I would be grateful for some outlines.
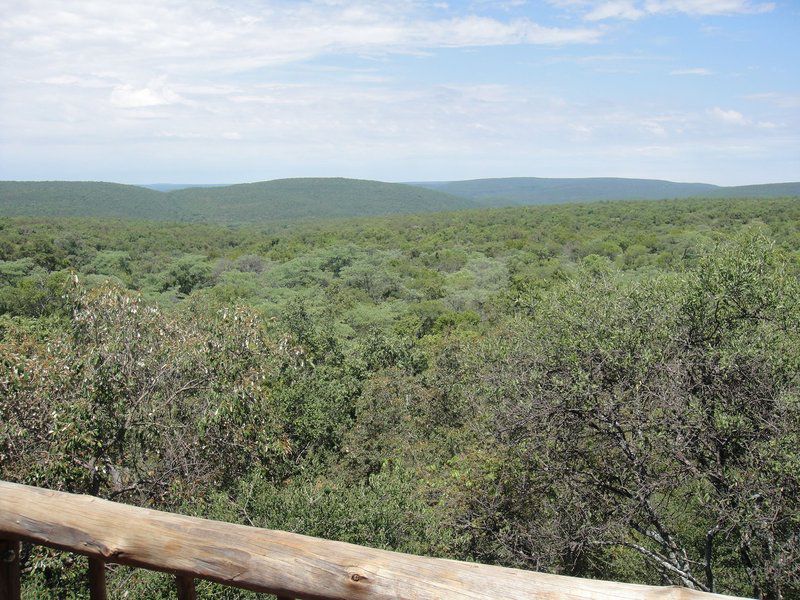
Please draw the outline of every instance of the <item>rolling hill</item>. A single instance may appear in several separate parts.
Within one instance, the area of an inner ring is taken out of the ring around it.
[[[154,183],[149,184],[140,184],[140,187],[146,188],[162,192],[168,192],[191,188],[204,187],[208,188],[219,187],[224,187],[232,184],[198,184]]]
[[[608,178],[562,179],[528,178],[483,179],[464,181],[405,184],[341,178],[296,178],[233,185],[181,187],[176,184],[157,184],[159,191],[150,187],[98,182],[40,182],[0,181],[0,216],[40,216],[118,218],[164,221],[239,223],[423,213],[482,207],[545,204],[607,200],[647,200],[695,197],[699,198],[744,197],[760,198],[800,196],[800,183],[769,184],[734,187],[723,187],[699,183],[679,183],[657,180]]]
[[[76,217],[121,218],[153,220],[178,220],[180,216],[165,194],[138,186],[102,182],[30,181],[0,181],[0,216],[43,216]]]
[[[471,199],[486,205],[524,205],[607,200],[647,200],[698,197],[776,197],[800,195],[800,182],[729,187],[700,183],[680,183],[662,180],[614,178],[549,178],[516,177],[444,182],[419,182],[414,185]]]
[[[749,198],[768,198],[781,197],[800,196],[800,182],[788,182],[782,183],[739,186],[725,187],[719,187],[712,192],[712,197]]]
[[[213,187],[193,187],[165,192],[138,186],[99,182],[0,182],[0,216],[39,216],[104,217],[167,221],[200,221],[232,223],[417,213],[459,209],[480,206],[475,201],[424,188],[402,184],[339,178],[309,178],[305,179],[286,179],[247,184]]]
[[[168,192],[167,197],[186,219],[219,222],[246,222],[262,220],[293,220],[307,218],[327,218],[432,212],[480,206],[475,201],[441,192],[404,184],[340,178],[297,178],[211,188],[190,188]]]

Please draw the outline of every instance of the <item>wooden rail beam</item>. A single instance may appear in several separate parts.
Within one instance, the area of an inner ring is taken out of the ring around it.
[[[656,587],[574,578],[442,559],[414,556],[288,533],[202,519],[130,506],[82,495],[75,495],[0,481],[0,537],[22,540],[84,554],[94,559],[174,573],[186,579],[199,578],[254,591],[270,593],[280,597],[307,600],[434,600],[500,599],[583,600],[706,600],[730,598],[676,587]]]

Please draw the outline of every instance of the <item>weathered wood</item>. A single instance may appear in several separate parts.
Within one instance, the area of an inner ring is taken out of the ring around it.
[[[196,595],[195,582],[194,577],[178,575],[176,579],[177,594],[178,600],[196,600],[197,596]]]
[[[107,600],[107,594],[105,570],[105,561],[90,556],[88,572],[90,596],[90,600]]]
[[[21,592],[20,575],[20,543],[15,540],[8,540],[0,539],[0,600],[19,600]]]
[[[85,554],[101,560],[175,573],[284,597],[307,600],[486,599],[645,600],[672,599],[722,600],[724,596],[697,592],[683,588],[646,586],[575,578],[448,560],[414,556],[288,533],[183,516],[119,504],[95,498],[0,482],[0,535]]]

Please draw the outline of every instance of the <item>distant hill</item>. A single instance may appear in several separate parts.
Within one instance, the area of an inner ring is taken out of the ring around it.
[[[140,187],[146,188],[162,192],[167,192],[190,188],[194,188],[203,187],[205,188],[224,187],[231,184],[186,184],[164,183],[152,183],[150,184],[140,184]]]
[[[475,207],[479,204],[471,200],[411,185],[342,178],[296,178],[212,188],[192,188],[170,192],[167,196],[187,219],[223,222],[245,222],[249,221],[364,216],[430,212]]]
[[[406,184],[339,178],[298,178],[267,181],[248,184],[186,187],[180,184],[152,184],[167,191],[158,191],[147,187],[99,182],[36,182],[0,181],[0,216],[50,216],[118,218],[167,221],[194,221],[228,223],[251,223],[319,218],[330,218],[422,213],[491,206],[546,204],[603,200],[658,199],[697,197],[762,197],[800,196],[800,183],[790,183],[727,187],[698,183],[679,183],[656,180],[608,178],[566,179],[512,178]]]
[[[171,204],[165,194],[137,186],[100,182],[75,182],[53,181],[42,182],[0,181],[0,216],[39,216],[124,218],[154,220],[178,220],[180,216]]]
[[[715,197],[746,198],[766,198],[783,197],[800,196],[800,182],[789,182],[783,183],[722,187],[716,188],[711,195]]]
[[[775,197],[800,195],[800,182],[729,187],[700,183],[680,183],[662,180],[615,178],[548,178],[517,177],[445,182],[421,182],[414,185],[471,199],[486,205],[525,205],[606,200],[636,200],[699,197]]]
[[[0,216],[42,216],[109,217],[152,220],[199,221],[238,223],[283,220],[420,213],[476,207],[480,205],[469,199],[457,197],[441,192],[404,184],[337,178],[298,178],[216,187],[193,187],[166,192],[136,186],[99,182],[0,182]]]

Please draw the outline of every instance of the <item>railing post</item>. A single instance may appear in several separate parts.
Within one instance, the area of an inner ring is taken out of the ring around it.
[[[196,600],[195,580],[191,577],[187,576],[176,576],[176,581],[178,600]]]
[[[20,582],[20,544],[18,541],[6,540],[0,540],[0,600],[20,600],[21,589]]]
[[[89,557],[89,569],[88,574],[89,578],[90,600],[107,600],[107,594],[105,574],[105,562],[101,560]]]

